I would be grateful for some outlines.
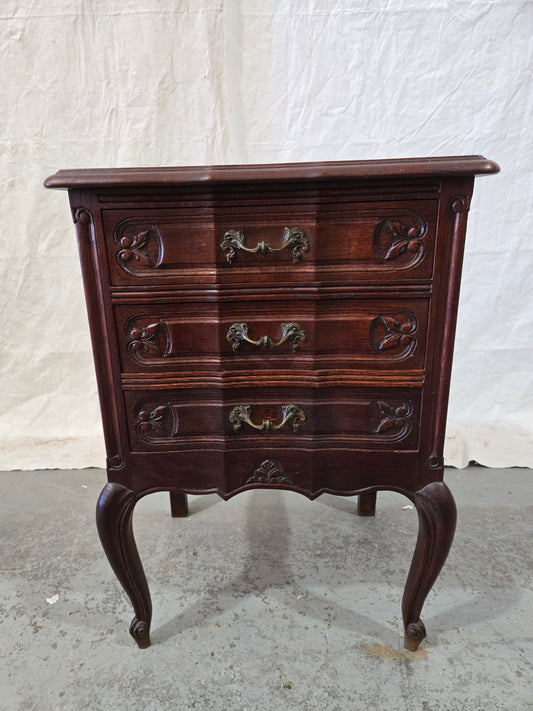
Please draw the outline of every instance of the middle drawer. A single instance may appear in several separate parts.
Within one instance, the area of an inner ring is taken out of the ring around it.
[[[365,369],[423,370],[425,362],[429,300],[428,296],[398,300],[359,296],[355,299],[303,300],[296,297],[290,301],[237,303],[233,302],[184,304],[180,303],[120,305],[114,306],[122,373],[144,373],[198,371],[220,371],[221,364],[225,371],[248,369],[299,369],[304,367]]]

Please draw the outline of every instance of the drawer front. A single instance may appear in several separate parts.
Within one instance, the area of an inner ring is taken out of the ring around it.
[[[308,448],[282,447],[271,444],[265,448],[260,440],[251,440],[253,446],[234,448],[227,444],[218,448],[192,449],[181,451],[156,451],[131,453],[128,457],[128,468],[139,488],[168,487],[191,493],[212,493],[216,491],[225,499],[249,487],[274,488],[292,488],[313,498],[324,492],[348,494],[373,486],[381,488],[416,487],[417,477],[417,452],[395,450],[393,467],[390,450],[361,450],[345,447],[328,447],[326,442],[318,442]]]
[[[421,391],[417,388],[358,388],[352,392],[347,388],[323,388],[312,392],[305,388],[264,388],[234,388],[225,392],[193,390],[125,390],[125,403],[132,451],[176,451],[184,448],[257,447],[293,447],[312,448],[314,444],[372,449],[414,450],[418,445]]]
[[[144,304],[133,306],[121,305],[115,307],[122,371],[126,373],[152,372],[211,371],[247,369],[337,368],[420,370],[424,368],[429,300],[425,298],[398,301],[363,297],[353,301],[333,300],[316,302],[299,300],[266,304],[259,302],[206,304]]]
[[[197,283],[300,283],[318,279],[343,282],[352,278],[360,282],[392,282],[430,279],[432,275],[437,206],[435,199],[329,205],[284,206],[279,210],[258,206],[189,212],[175,209],[103,210],[104,231],[109,260],[111,281],[114,285],[147,283],[170,284]]]

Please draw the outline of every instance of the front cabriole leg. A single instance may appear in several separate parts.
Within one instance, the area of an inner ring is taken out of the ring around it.
[[[131,601],[135,615],[130,626],[130,633],[141,649],[150,647],[150,628],[152,609],[149,589],[136,546],[132,529],[132,515],[138,496],[132,491],[119,483],[108,483],[102,491],[98,501],[96,515],[98,532],[102,545],[113,570]]]
[[[425,600],[437,577],[447,557],[454,536],[456,521],[456,507],[452,494],[443,482],[432,482],[414,494],[414,502],[419,516],[419,529],[417,542],[406,584],[402,604],[403,621],[405,630],[404,645],[409,651],[416,651],[420,643],[426,637],[426,631],[420,615]]]

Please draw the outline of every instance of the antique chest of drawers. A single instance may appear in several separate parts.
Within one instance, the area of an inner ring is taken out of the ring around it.
[[[415,504],[419,518],[419,535],[402,602],[406,647],[414,651],[425,635],[420,611],[447,555],[454,534],[456,505],[443,479],[442,454],[466,221],[475,175],[498,172],[498,166],[480,156],[467,157],[257,166],[59,171],[44,182],[47,187],[67,189],[78,238],[107,448],[108,480],[97,505],[97,524],[103,547],[135,610],[130,632],[141,648],[150,645],[151,601],[132,533],[131,517],[137,500],[150,492],[169,490],[173,515],[187,515],[186,493],[218,493],[224,500],[246,489],[276,487],[300,492],[312,499],[325,492],[359,496],[359,513],[373,515],[376,491],[388,489],[403,493]]]

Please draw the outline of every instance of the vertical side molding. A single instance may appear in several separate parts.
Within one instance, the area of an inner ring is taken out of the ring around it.
[[[422,425],[421,439],[422,445],[419,475],[419,487],[443,477],[443,453],[456,325],[468,212],[473,189],[474,176],[467,176],[462,178],[443,182],[442,203],[439,211],[436,250],[436,255],[441,267],[435,275],[429,318],[431,332],[428,333],[428,344],[435,355],[433,359],[434,364],[424,396],[429,415]]]
[[[435,432],[432,449],[428,458],[428,466],[438,468],[443,466],[442,452],[443,452],[449,395],[449,387],[455,338],[456,318],[459,298],[468,211],[470,204],[470,197],[465,195],[454,196],[448,206],[454,216],[453,223],[453,242],[446,300],[447,305],[442,348],[442,354],[437,397]]]
[[[108,470],[120,470],[124,465],[120,434],[119,415],[113,377],[113,365],[106,323],[105,295],[103,291],[98,254],[98,248],[95,237],[94,218],[92,212],[86,206],[74,207],[84,198],[74,191],[70,196],[73,218],[76,229],[91,337],[106,447]],[[89,200],[83,200],[86,204]]]

